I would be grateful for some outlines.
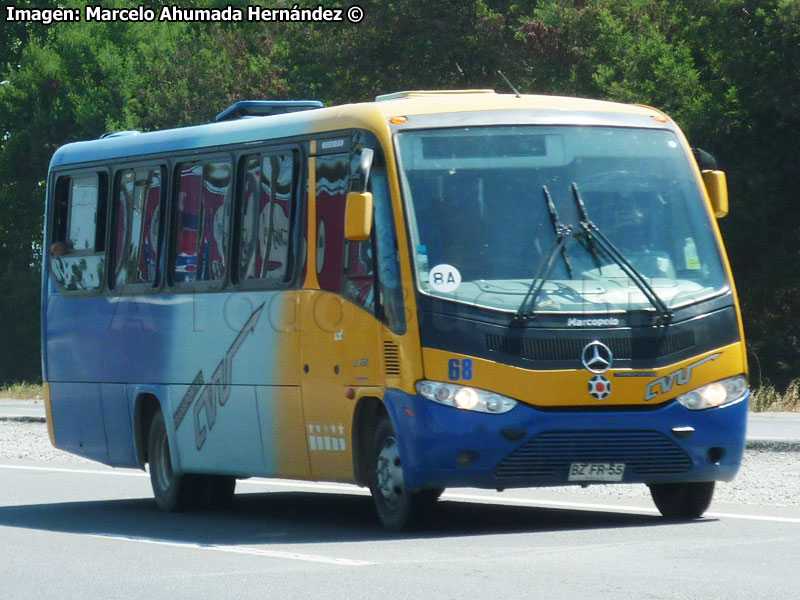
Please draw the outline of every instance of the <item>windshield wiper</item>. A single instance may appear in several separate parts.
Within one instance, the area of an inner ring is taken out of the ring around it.
[[[547,205],[552,225],[557,239],[561,236],[569,237],[571,233],[571,228],[562,224],[559,218],[556,207],[553,201],[546,185],[542,185],[542,189]],[[568,257],[566,245],[562,245],[561,250],[561,254],[567,270],[569,278],[573,280],[573,270]]]
[[[623,270],[656,309],[659,314],[656,324],[666,324],[672,319],[673,314],[649,283],[589,218],[583,201],[580,195],[577,183],[573,182],[572,189],[579,216],[579,225],[584,233],[575,235],[582,237],[593,250],[600,249]]]
[[[564,225],[559,219],[558,214],[547,187],[543,186],[543,193],[554,230],[555,237],[551,248],[532,281],[515,315],[513,322],[520,322],[532,316],[536,300],[553,267],[557,256],[561,253],[571,280],[573,271],[566,252],[566,241],[573,235],[571,226]],[[525,308],[530,304],[531,310],[526,312]]]

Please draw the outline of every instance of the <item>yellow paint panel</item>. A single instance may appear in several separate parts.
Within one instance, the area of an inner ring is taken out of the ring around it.
[[[269,432],[269,440],[264,448],[265,465],[274,465],[274,470],[271,474],[279,477],[308,479],[311,475],[303,415],[300,388],[291,386],[275,386],[271,387],[259,387],[257,392],[258,412],[262,432]]]
[[[43,391],[46,417],[49,437],[52,445],[57,448],[58,447],[56,442],[52,412],[49,382],[43,382]]]
[[[305,250],[306,251],[305,264],[306,275],[302,287],[314,289],[319,288],[319,284],[315,265],[316,265],[317,222],[316,211],[316,158],[310,157],[308,160],[308,187],[306,223],[307,223]],[[311,144],[312,152],[315,151],[316,142],[312,140]]]
[[[459,383],[493,391],[535,406],[549,407],[570,406],[610,406],[656,404],[664,402],[704,384],[744,373],[740,343],[736,343],[663,368],[648,370],[614,369],[602,374],[611,382],[611,394],[605,400],[597,400],[588,394],[589,381],[596,375],[584,369],[543,371],[534,371],[473,357],[473,379]],[[453,353],[425,348],[423,352],[426,379],[449,382],[448,363],[451,359],[463,357]],[[668,378],[672,374],[715,354],[719,356],[702,364],[691,370],[691,379],[684,385],[679,385],[675,376],[669,393],[660,393],[650,401],[645,400],[648,385],[663,377]],[[630,376],[635,373],[647,374],[645,376]]]
[[[304,414],[304,432],[308,441],[311,469],[314,477],[348,481],[353,480],[353,467],[351,449],[351,427],[353,419],[354,402],[345,397],[345,347],[343,336],[347,329],[348,313],[348,302],[333,293],[305,291],[300,294],[300,317],[302,342],[300,356],[302,365],[301,376],[302,401]]]
[[[298,358],[300,354],[299,292],[289,291],[281,294],[279,301],[270,302],[267,308],[268,325],[274,333],[273,347],[264,350],[264,357],[271,362],[267,366],[268,372],[273,372],[273,384],[287,386],[300,386],[300,367]]]

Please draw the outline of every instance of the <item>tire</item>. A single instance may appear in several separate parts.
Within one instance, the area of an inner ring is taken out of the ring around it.
[[[151,484],[157,505],[162,511],[169,512],[185,510],[194,507],[200,490],[200,477],[192,475],[182,475],[174,473],[172,466],[170,449],[163,415],[160,411],[155,414],[151,423],[148,441],[148,456]]]
[[[399,446],[389,418],[383,417],[376,426],[370,469],[370,489],[378,517],[384,528],[390,531],[401,531],[419,523],[444,490],[440,489],[423,490],[414,492],[408,490],[405,486],[402,463],[399,451]]]
[[[653,484],[649,485],[652,499],[664,518],[676,520],[689,520],[701,517],[710,505],[715,486],[715,481],[708,482],[694,482]]]

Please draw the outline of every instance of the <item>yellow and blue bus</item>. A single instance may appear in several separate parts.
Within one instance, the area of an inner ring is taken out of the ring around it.
[[[716,481],[732,480],[741,462],[749,394],[745,346],[737,297],[716,219],[728,212],[725,176],[704,152],[694,152],[672,119],[650,107],[571,98],[496,94],[490,90],[391,93],[368,103],[324,108],[317,102],[239,102],[209,124],[149,133],[123,132],[63,146],[52,157],[48,178],[42,306],[43,373],[50,438],[55,447],[114,466],[148,468],[156,500],[164,511],[228,504],[238,478],[256,476],[349,482],[370,488],[379,519],[388,529],[403,529],[449,487],[505,488],[618,482],[646,484],[663,516],[681,519],[700,517],[710,503]]]

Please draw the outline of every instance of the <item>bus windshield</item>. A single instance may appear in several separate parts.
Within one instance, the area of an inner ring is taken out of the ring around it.
[[[622,127],[525,125],[521,126],[487,126],[405,131],[398,134],[398,147],[420,290],[430,295],[510,311],[517,311],[545,261],[552,256],[555,239],[569,227],[574,234],[580,232],[574,189],[579,189],[588,216],[670,309],[697,302],[728,290],[728,284],[701,190],[677,136],[670,130]],[[531,312],[602,313],[653,309],[652,303],[619,264],[579,235],[568,235],[530,308]]]

